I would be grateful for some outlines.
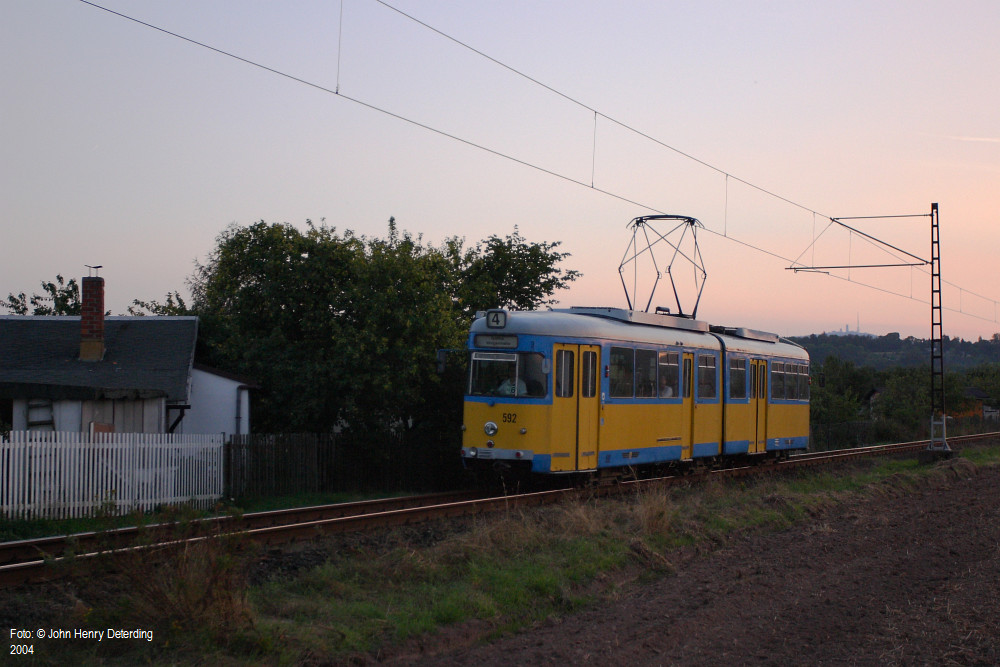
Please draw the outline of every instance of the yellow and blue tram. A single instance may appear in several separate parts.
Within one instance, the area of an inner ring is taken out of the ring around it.
[[[469,333],[469,371],[464,408],[462,456],[466,467],[481,471],[517,471],[541,474],[619,472],[649,466],[680,466],[735,457],[764,458],[807,448],[809,440],[809,358],[805,349],[776,335],[747,329],[720,327],[683,317],[610,308],[574,308],[545,311],[488,310],[475,320]]]

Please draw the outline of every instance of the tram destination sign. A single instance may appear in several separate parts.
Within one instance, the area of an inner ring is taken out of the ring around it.
[[[474,343],[476,347],[483,348],[506,349],[516,349],[518,340],[516,335],[484,334],[477,334],[474,338]]]

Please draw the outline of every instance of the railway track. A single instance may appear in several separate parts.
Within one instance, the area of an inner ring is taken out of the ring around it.
[[[302,527],[328,521],[346,518],[360,529],[368,517],[374,517],[410,509],[459,503],[478,497],[475,493],[465,491],[454,493],[442,493],[295,508],[245,514],[241,516],[222,516],[192,521],[183,526],[184,539],[199,539],[228,532],[246,532],[259,535],[265,543],[272,541],[266,537],[270,534],[279,534],[284,528],[294,540],[294,526]],[[126,527],[108,530],[14,541],[0,543],[0,585],[4,585],[47,578],[47,566],[73,558],[86,559],[133,547],[147,536],[177,534],[181,530],[176,524],[153,524],[145,526]]]
[[[582,488],[568,488],[484,498],[472,492],[433,494],[253,513],[237,517],[220,517],[196,521],[185,527],[185,536],[169,538],[170,545],[182,544],[184,540],[200,540],[221,534],[238,532],[259,543],[267,545],[312,538],[322,535],[420,523],[437,519],[488,513],[509,509],[556,503],[572,497],[609,496],[653,485],[689,484],[703,478],[764,473],[874,456],[914,453],[927,449],[928,441],[918,441],[794,455],[767,465],[701,469],[691,474],[629,481],[620,484]],[[51,565],[75,561],[85,562],[98,556],[124,550],[161,547],[168,542],[149,543],[136,546],[143,536],[154,534],[169,535],[174,525],[160,525],[124,528],[114,530],[0,543],[0,586],[49,579],[59,574]],[[952,445],[973,444],[999,438],[1000,432],[948,438]]]

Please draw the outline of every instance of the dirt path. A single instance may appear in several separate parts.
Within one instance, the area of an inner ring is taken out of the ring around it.
[[[434,665],[729,665],[1000,665],[1000,468],[976,469],[962,460],[943,468],[920,490],[902,493],[890,485],[877,497],[826,510],[816,521],[778,533],[744,537],[713,553],[679,564],[678,574],[639,589],[613,603],[540,626],[489,645],[447,650],[430,637],[422,655],[393,655],[389,662]]]

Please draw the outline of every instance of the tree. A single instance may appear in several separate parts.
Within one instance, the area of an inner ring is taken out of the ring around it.
[[[341,332],[350,300],[345,288],[352,288],[351,266],[359,241],[350,236],[340,237],[332,230],[310,226],[305,235],[289,224],[268,224],[262,221],[246,227],[231,226],[220,234],[206,264],[197,266],[191,282],[194,311],[202,318],[200,352],[211,364],[253,377],[261,387],[255,407],[255,424],[262,429],[289,432],[298,430],[329,431],[342,417],[348,387]]]
[[[127,310],[129,316],[143,316],[147,315],[166,316],[183,316],[193,314],[178,291],[167,293],[164,304],[155,300],[144,301],[135,298]]]
[[[568,255],[556,252],[557,243],[530,244],[516,231],[504,240],[494,236],[466,251],[460,239],[451,239],[437,249],[398,229],[390,218],[386,238],[367,238],[309,222],[304,233],[287,224],[258,223],[248,226],[230,226],[217,239],[215,248],[191,280],[193,311],[202,318],[202,354],[214,365],[250,376],[262,386],[255,408],[255,425],[263,431],[328,431],[337,425],[355,428],[416,427],[425,422],[454,423],[462,399],[461,374],[451,369],[443,376],[434,373],[437,349],[461,349],[475,310],[499,306],[530,308],[549,303],[551,295],[579,274],[556,266]]]
[[[814,424],[826,424],[856,421],[862,418],[862,397],[874,386],[871,374],[855,367],[852,362],[844,362],[833,356],[829,356],[820,364],[813,363],[813,375],[821,380],[812,386],[810,399],[811,409],[811,419]]]
[[[192,294],[190,307],[176,290],[167,294],[164,302],[135,299],[127,310],[130,315],[197,315],[200,319],[197,358],[207,363],[254,379],[261,389],[254,393],[255,428],[265,431],[328,431],[341,425],[360,430],[390,427],[453,429],[459,418],[464,380],[461,364],[450,364],[442,375],[436,372],[438,350],[461,350],[475,311],[496,307],[531,309],[552,303],[552,295],[580,275],[558,266],[569,254],[556,251],[560,243],[529,243],[516,229],[504,239],[495,235],[466,249],[464,239],[450,238],[440,247],[432,247],[407,232],[401,232],[390,217],[386,238],[359,236],[307,221],[304,232],[286,223],[261,222],[245,226],[231,225],[218,236],[214,248],[188,281]],[[60,275],[55,283],[42,283],[46,296],[11,295],[3,306],[18,314],[80,314],[80,296],[75,279],[66,284]]]
[[[929,424],[931,415],[930,380],[928,370],[921,368],[897,368],[884,374],[883,390],[875,407],[875,417],[899,428],[915,425],[923,426],[925,422]]]
[[[452,288],[459,314],[470,322],[475,312],[492,308],[508,308],[520,310],[536,309],[554,302],[552,296],[557,290],[566,288],[581,275],[579,271],[562,269],[558,265],[571,255],[555,251],[561,243],[528,243],[515,225],[513,233],[502,239],[494,234],[468,251],[463,249],[463,240],[451,239],[446,245],[445,251],[452,263],[456,281]]]
[[[872,367],[879,370],[884,370],[899,366],[914,367],[927,366],[930,361],[930,341],[909,337],[903,340],[898,333],[891,333],[880,337],[852,336],[841,336],[824,334],[805,337],[793,337],[792,340],[804,346],[813,359],[824,359],[832,355],[844,361],[852,361],[858,366]],[[995,341],[983,340],[974,343],[960,339],[952,339],[945,336],[944,342],[945,367],[951,369],[970,368],[985,363],[1000,363],[1000,346]]]
[[[990,395],[990,404],[995,407],[1000,405],[1000,364],[983,364],[968,371],[965,380],[966,384],[980,389],[986,392]]]
[[[29,299],[23,291],[19,295],[9,294],[6,302],[0,304],[14,315],[80,315],[82,307],[80,292],[76,279],[70,279],[68,283],[64,282],[63,276],[57,274],[55,282],[42,281],[43,295],[34,294]]]
[[[80,315],[82,308],[81,293],[76,279],[71,279],[66,283],[62,275],[57,275],[55,281],[43,281],[41,285],[45,294],[41,295],[35,294],[29,299],[23,291],[19,295],[9,294],[6,301],[0,305],[14,315]],[[151,315],[192,315],[178,291],[166,294],[165,302],[134,300],[128,310],[128,315],[134,316]]]

